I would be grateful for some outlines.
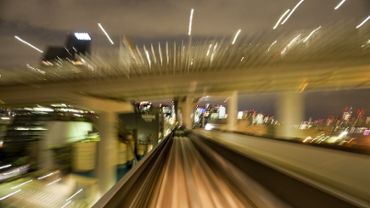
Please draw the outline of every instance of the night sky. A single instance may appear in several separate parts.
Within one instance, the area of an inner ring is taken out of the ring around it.
[[[346,106],[355,108],[353,110],[360,108],[364,109],[366,115],[370,116],[370,90],[366,89],[360,90],[351,90],[331,91],[309,92],[303,94],[304,98],[305,108],[305,117],[306,119],[310,118],[315,119],[325,118],[329,116],[340,116]],[[239,95],[239,110],[254,109],[258,112],[261,112],[265,114],[276,115],[276,105],[278,97],[278,94],[260,94],[256,95]]]
[[[70,32],[83,31],[89,32],[93,39],[93,51],[112,48],[96,25],[99,21],[105,28],[112,36],[116,43],[120,35],[127,35],[136,41],[176,40],[186,36],[190,9],[194,7],[193,35],[194,39],[198,38],[232,36],[240,27],[243,33],[259,34],[272,32],[272,27],[280,16],[285,10],[294,6],[299,0],[165,0],[51,0],[0,0],[0,68],[12,68],[16,66],[24,67],[26,63],[34,63],[40,59],[40,54],[16,41],[13,35],[17,35],[43,49],[48,45],[62,45],[65,40],[65,35]],[[348,23],[350,29],[370,14],[370,0],[347,0],[337,12],[333,9],[341,0],[305,0],[282,28],[278,28],[275,32],[289,31],[315,28],[319,25],[324,26]]]
[[[0,0],[0,68],[7,70],[26,70],[26,63],[36,63],[42,58],[40,54],[16,41],[13,35],[17,35],[42,49],[49,45],[63,45],[67,33],[74,32],[89,32],[93,40],[93,51],[110,50],[118,45],[111,46],[96,25],[100,21],[116,43],[121,35],[127,35],[137,43],[148,41],[169,40],[178,40],[186,37],[190,9],[194,7],[193,38],[231,37],[240,27],[243,33],[262,34],[267,32],[272,33],[272,27],[280,16],[285,10],[294,6],[299,0],[157,0],[39,0]],[[352,28],[370,14],[370,0],[347,0],[339,10],[334,12],[334,8],[341,0],[305,0],[284,26],[273,32],[292,31],[315,28],[319,25],[323,26],[343,24],[345,27]],[[370,91],[366,90],[316,92],[306,93],[306,115],[317,117],[339,114],[345,106],[362,107],[370,114]],[[260,94],[252,96],[240,96],[240,109],[254,108],[259,111],[274,114],[274,104],[276,100],[276,95],[270,94]]]

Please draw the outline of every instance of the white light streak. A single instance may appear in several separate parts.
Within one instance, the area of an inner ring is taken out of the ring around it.
[[[282,25],[285,24],[285,23],[294,12],[300,5],[301,4],[305,1],[303,0],[302,0],[298,2],[293,8],[288,15],[287,17],[286,15],[286,17],[282,23],[281,22]]]
[[[311,32],[308,36],[303,39],[303,43],[305,43],[312,37],[310,36],[314,36],[312,35],[317,32],[317,31],[321,29],[321,26],[320,26],[316,28],[312,31]]]
[[[160,60],[161,67],[163,64],[163,59],[161,47],[160,43],[158,43],[158,48]]]
[[[34,67],[29,64],[25,64],[27,65],[25,66],[33,71],[40,73],[44,75],[46,74],[46,72],[37,68]]]
[[[267,50],[267,52],[269,52],[273,46],[277,43],[277,40],[276,40],[274,41],[270,44],[270,45]]]
[[[83,188],[80,188],[80,189],[68,198],[64,201],[69,201],[73,198],[78,194],[83,191]]]
[[[240,33],[241,33],[241,29],[240,29],[235,33],[232,43],[232,45],[234,45]]]
[[[47,186],[53,185],[53,184],[57,183],[63,179],[61,178],[59,178],[47,184]]]
[[[150,68],[151,66],[151,62],[149,53],[145,46],[144,45],[144,50],[146,55],[149,66]]]
[[[216,53],[216,50],[218,46],[218,43],[216,43],[213,47],[213,51],[212,52],[210,61],[213,62],[215,53]]]
[[[106,31],[101,24],[102,23],[97,23],[99,27],[104,34],[107,38],[111,44],[112,45],[114,45],[114,43],[109,35]]]
[[[71,204],[72,201],[68,201],[60,208],[65,208],[70,204]]]
[[[43,176],[38,177],[37,179],[40,180],[44,179],[53,175],[59,172],[60,171],[56,171],[49,173]]]
[[[166,60],[167,66],[169,63],[169,46],[167,40],[166,42]]]
[[[16,191],[15,191],[4,196],[0,198],[0,202],[1,201],[14,195],[21,191],[21,189],[20,189]]]
[[[240,61],[241,62],[246,58],[243,56]]]
[[[337,4],[334,9],[334,10],[338,10],[343,4],[346,0],[343,0]]]
[[[38,106],[40,107],[35,107],[30,110],[36,111],[45,112],[54,112],[54,109],[46,107]]]
[[[15,186],[14,186],[9,189],[16,189],[31,182],[34,180],[31,179],[27,181]]]
[[[273,29],[274,31],[276,29],[282,20],[290,11],[290,9],[287,9],[280,17],[274,26]]]
[[[211,49],[213,44],[211,42],[211,45],[210,43],[207,51],[206,56],[209,56]]]
[[[0,166],[0,170],[3,169],[8,168],[12,166],[11,164],[5,164],[7,165]]]
[[[43,53],[43,51],[30,43],[24,40],[17,36],[14,36],[15,38],[24,44],[28,46],[41,53]]]
[[[155,63],[156,65],[157,61],[154,49],[153,44],[151,44],[151,50],[153,58],[154,63]]]
[[[193,19],[194,9],[192,8],[190,12],[189,22],[188,31],[188,36],[191,36],[192,30],[192,23]]]
[[[300,33],[299,35],[295,36],[288,44],[281,52],[281,55],[285,55],[287,52],[287,50],[291,48],[296,42],[297,44],[298,39],[302,36],[301,35]]]
[[[356,26],[356,29],[358,29],[364,25],[370,18],[370,14],[368,17],[363,20],[360,24]]]

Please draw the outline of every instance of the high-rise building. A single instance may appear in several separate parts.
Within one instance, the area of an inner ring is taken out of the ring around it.
[[[91,52],[91,38],[89,34],[87,33],[74,33],[68,35],[64,46],[49,46],[46,51],[43,57],[42,56],[42,61],[43,65],[50,66],[54,65],[54,62],[61,61],[68,61],[74,64],[78,65],[81,61],[78,57],[78,55],[89,55]]]
[[[66,49],[73,55],[73,58],[75,58],[75,55],[86,55],[90,54],[91,50],[91,38],[89,34],[87,33],[75,33],[67,35],[67,39],[65,45]]]

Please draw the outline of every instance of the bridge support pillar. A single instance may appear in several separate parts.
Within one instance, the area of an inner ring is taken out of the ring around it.
[[[279,96],[277,108],[278,121],[280,122],[280,126],[278,127],[276,136],[285,138],[290,139],[295,138],[300,136],[298,127],[303,119],[304,115],[304,109],[303,96],[301,93],[293,92],[282,92]]]
[[[133,112],[134,110],[132,104],[127,102],[120,102],[103,99],[100,99],[82,96],[78,96],[76,97],[70,97],[69,103],[85,108],[95,111],[99,117],[96,122],[95,125],[100,135],[100,140],[98,144],[98,148],[97,163],[96,173],[98,181],[98,188],[101,195],[105,194],[116,182],[116,178],[118,159],[118,132],[119,118],[117,114],[125,112]]]
[[[193,121],[192,116],[194,104],[194,98],[191,96],[187,96],[181,104],[182,121],[182,125],[184,125],[186,129],[191,129],[193,125]]]
[[[237,125],[237,121],[238,103],[238,93],[237,91],[233,91],[229,97],[228,99],[227,108],[227,130],[232,131],[236,130]]]
[[[116,180],[117,163],[118,147],[118,117],[117,113],[113,112],[98,112],[99,118],[97,122],[97,129],[100,135],[100,141],[98,145],[98,149],[97,166],[96,173],[97,175],[99,192],[103,195],[105,193],[115,184]]]

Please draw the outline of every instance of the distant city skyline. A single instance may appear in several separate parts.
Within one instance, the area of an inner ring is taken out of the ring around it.
[[[370,96],[370,90],[363,89],[359,90],[324,91],[316,92],[307,92],[303,94],[304,98],[305,111],[305,115],[304,119],[310,119],[308,118],[316,119],[325,118],[329,116],[341,116],[345,107],[352,107],[354,111],[359,108],[364,109],[366,115],[370,115],[370,104],[369,100]],[[253,109],[260,113],[277,116],[276,112],[278,95],[277,93],[261,93],[259,94],[249,95],[243,94],[239,94],[238,101],[238,111]],[[221,104],[227,106],[227,103],[224,102],[226,98],[224,99],[210,99],[210,101],[203,101],[200,103],[206,103]]]

